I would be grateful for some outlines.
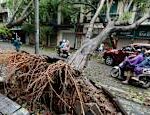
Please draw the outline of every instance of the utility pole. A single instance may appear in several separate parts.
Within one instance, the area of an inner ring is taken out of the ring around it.
[[[39,54],[39,0],[35,0],[35,54]]]

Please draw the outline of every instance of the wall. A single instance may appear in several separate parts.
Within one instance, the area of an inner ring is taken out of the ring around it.
[[[119,38],[118,41],[117,45],[117,49],[119,49],[123,47],[124,46],[126,46],[133,43],[150,43],[150,40],[144,39],[133,39],[125,38],[127,39],[123,38]]]
[[[57,45],[60,43],[58,42],[64,39],[71,41],[70,42],[71,48],[75,48],[76,43],[75,34],[72,30],[60,30],[57,34]]]

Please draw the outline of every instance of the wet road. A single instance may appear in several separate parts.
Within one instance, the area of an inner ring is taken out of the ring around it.
[[[147,100],[149,100],[149,104],[150,104],[150,88],[148,89],[144,89],[129,85],[125,85],[121,83],[122,82],[114,78],[110,77],[109,73],[111,68],[110,66],[105,65],[101,59],[93,58],[92,58],[87,67],[84,71],[83,74],[93,81],[98,85],[103,86],[106,88],[117,97],[120,102],[123,106],[128,112],[128,114],[133,115],[150,115],[150,106],[144,106],[144,103],[148,102]],[[9,43],[0,42],[0,48],[3,50],[15,51],[13,46]],[[40,54],[52,55],[56,55],[55,51],[50,49],[40,49]],[[34,47],[24,46],[24,44],[21,48],[21,50],[24,50],[30,53],[34,53]]]
[[[150,97],[150,88],[148,89],[144,89],[137,87],[129,85],[125,85],[121,83],[122,82],[114,78],[110,77],[110,72],[111,66],[108,66],[102,63],[103,62],[96,59],[92,59],[89,63],[87,68],[86,68],[84,73],[88,78],[92,80],[98,85],[103,86],[108,89],[111,93],[115,95],[123,106],[128,112],[128,114],[139,115],[150,115],[150,106],[145,106],[143,105],[149,102],[147,101]],[[150,105],[150,100],[149,103]]]

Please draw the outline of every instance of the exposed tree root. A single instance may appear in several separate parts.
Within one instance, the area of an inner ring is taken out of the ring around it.
[[[123,114],[122,112],[117,109],[104,93],[102,89],[98,89],[92,85],[84,78],[79,76],[75,70],[68,64],[62,61],[59,61],[55,63],[50,63],[52,64],[47,63],[46,60],[39,56],[31,55],[27,53],[14,53],[13,55],[9,56],[9,60],[7,64],[8,74],[9,72],[6,82],[6,94],[11,98],[15,100],[19,103],[21,104],[26,103],[29,110],[32,111],[43,110],[47,110],[51,113],[61,114],[64,113],[73,115],[76,114],[80,115],[84,115],[88,113],[96,114],[101,115],[99,114],[110,115]]]

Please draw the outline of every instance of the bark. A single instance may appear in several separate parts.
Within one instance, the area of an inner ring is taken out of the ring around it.
[[[23,2],[23,0],[22,0],[14,12],[14,13],[9,22],[8,21],[8,25],[13,22],[13,21],[19,10]]]
[[[30,8],[33,3],[33,0],[31,0],[27,6],[26,6],[21,15],[22,16],[23,16],[28,12]]]
[[[113,31],[124,31],[133,29],[137,27],[143,22],[150,17],[150,13],[147,14],[143,16],[143,17],[132,24],[127,26],[120,26],[120,22],[119,24],[118,22],[114,24],[117,26],[115,26]]]
[[[118,12],[119,16],[118,16],[117,20],[120,19],[122,18],[120,17],[122,17],[124,13],[131,12],[132,14],[132,19],[134,20],[134,16],[135,18],[134,13],[137,11],[134,11],[134,10],[136,6],[136,5],[135,3],[132,9],[131,8],[134,2],[134,0],[127,0],[120,2],[120,6],[119,4],[120,7],[117,9],[119,9]],[[124,24],[125,26],[126,22],[125,23],[123,20],[122,25]],[[131,22],[129,23],[132,23],[134,21]],[[130,21],[131,21],[131,20],[130,19]]]
[[[109,23],[111,21],[110,12],[110,10],[113,0],[111,0],[110,4],[109,1],[110,0],[107,0],[107,6],[106,17]]]
[[[93,52],[102,41],[104,41],[112,30],[114,26],[114,22],[110,22],[102,32],[97,36],[93,39],[90,39],[86,40],[79,50],[77,50],[77,52],[72,56],[73,57],[69,59],[68,62],[69,63],[75,68],[80,71],[81,71],[85,68],[83,67],[86,67],[88,61]]]
[[[21,25],[31,13],[33,10],[32,8],[30,11],[25,14],[25,15],[21,17],[16,20],[12,21],[14,22],[8,23],[6,25],[7,28],[12,28],[12,27],[17,25]]]
[[[98,39],[99,37],[102,38],[107,34],[107,32],[105,33],[105,30],[107,30],[107,26],[104,31],[103,33],[102,31],[100,35],[99,35],[94,39],[89,39],[92,37],[92,33],[94,25],[94,23],[96,20],[104,4],[105,0],[101,0],[100,3],[100,4],[97,10],[90,23],[87,33],[83,42],[83,44],[79,50],[72,56],[73,57],[69,59],[68,62],[69,63],[73,66],[78,70],[80,71],[81,70],[86,66],[88,61],[87,61],[91,55],[92,53],[97,47],[100,42],[98,42],[95,40],[101,41],[103,39]]]
[[[88,60],[92,54],[93,52],[102,41],[104,41],[111,32],[117,31],[119,30],[124,31],[132,29],[137,27],[148,18],[150,17],[149,13],[148,15],[147,13],[146,15],[142,17],[142,18],[130,25],[126,26],[116,26],[116,23],[113,21],[109,21],[107,25],[96,37],[92,39],[87,39],[90,37],[86,37],[86,38],[83,43],[83,44],[79,50],[77,50],[77,52],[67,61],[78,70],[80,71],[84,69],[84,68],[87,64]],[[93,29],[92,25],[94,24],[94,20],[91,20],[89,30],[88,30],[86,35],[89,35],[91,37],[90,35],[92,34],[92,29]]]
[[[126,0],[121,2],[123,2],[123,10],[124,12],[128,12],[131,6],[134,1],[132,0]]]
[[[85,39],[90,39],[92,37],[92,33],[94,25],[94,23],[96,20],[104,4],[105,0],[101,0],[100,3],[100,5],[97,10],[95,14],[90,22],[90,23],[87,33],[85,37],[87,38]]]
[[[130,0],[129,4],[126,6],[124,10],[127,12],[127,10],[128,12],[133,2],[133,0]]]
[[[39,54],[39,0],[35,0],[35,28],[36,26],[35,34],[35,38],[36,36],[35,41],[35,54]]]

